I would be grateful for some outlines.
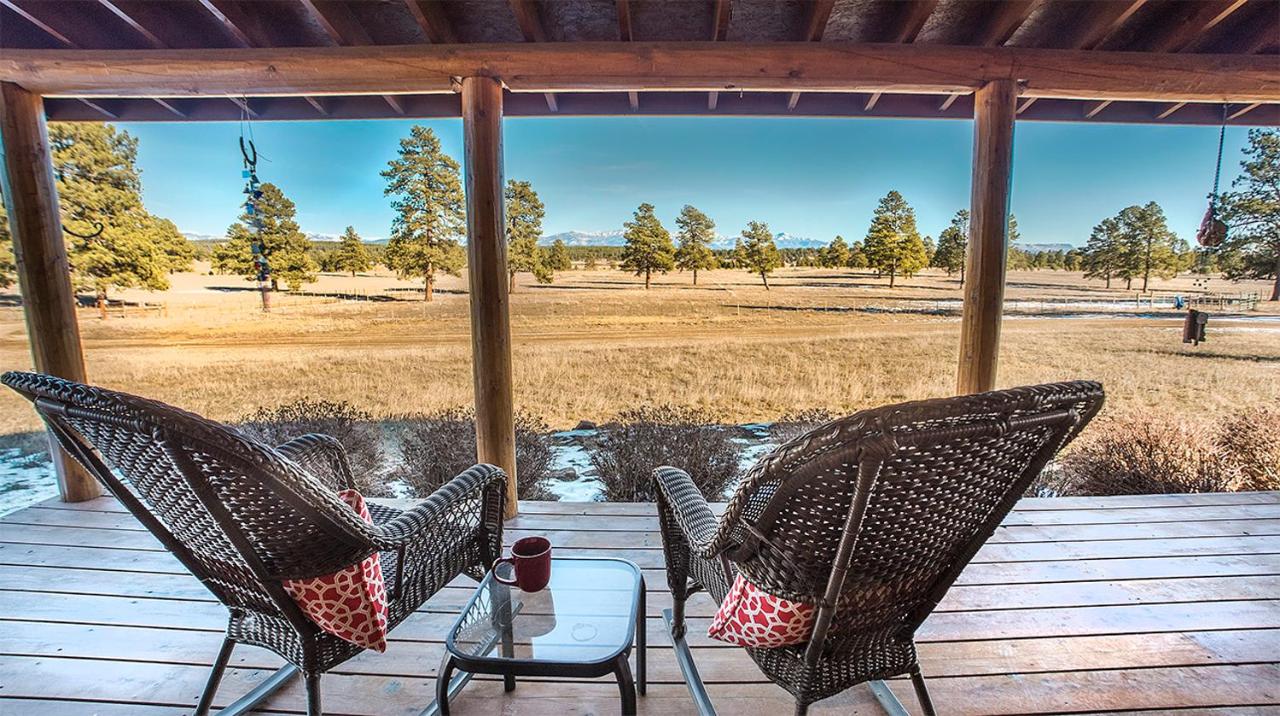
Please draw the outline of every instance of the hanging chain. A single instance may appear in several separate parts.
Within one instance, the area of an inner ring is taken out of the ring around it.
[[[1213,190],[1210,196],[1210,208],[1212,212],[1216,207],[1219,191],[1220,179],[1223,157],[1228,106],[1225,102],[1222,106],[1222,118],[1220,126],[1220,132]]]

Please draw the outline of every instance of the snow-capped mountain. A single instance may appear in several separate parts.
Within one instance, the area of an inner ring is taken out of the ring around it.
[[[1023,244],[1016,242],[1010,245],[1030,254],[1045,253],[1057,251],[1066,252],[1078,247],[1065,243],[1039,243]]]

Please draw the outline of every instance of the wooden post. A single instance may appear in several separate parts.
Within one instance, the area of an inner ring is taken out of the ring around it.
[[[503,89],[499,81],[486,77],[467,77],[462,80],[462,113],[464,128],[468,245],[468,264],[478,461],[498,465],[508,473],[506,518],[513,517],[518,511],[516,480],[512,367],[505,229],[502,130]]]
[[[85,370],[66,250],[62,233],[57,192],[41,97],[13,83],[0,82],[0,151],[4,170],[0,173],[34,366],[37,371],[80,382],[85,381]],[[72,502],[87,500],[101,495],[99,484],[60,449],[50,437],[50,448],[63,501]]]
[[[1017,88],[1014,80],[997,80],[985,84],[975,94],[974,148],[972,161],[971,212],[957,388],[960,395],[991,390],[995,384],[999,349],[1002,307],[1005,282],[1009,208],[1011,188],[1014,122],[1016,111]]]

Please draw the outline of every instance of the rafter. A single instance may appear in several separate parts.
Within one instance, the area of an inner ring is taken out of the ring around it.
[[[1095,5],[1093,13],[1082,20],[1083,31],[1070,49],[1093,49],[1110,37],[1132,17],[1148,0],[1115,0]],[[1034,96],[1023,100],[1016,110],[1017,115],[1023,113],[1038,100]]]
[[[900,44],[908,44],[914,42],[919,33],[936,7],[938,0],[905,0],[897,5],[898,10],[891,30],[885,41]],[[874,92],[868,99],[864,107],[864,111],[869,111],[875,107],[881,96],[881,92]]]
[[[158,98],[153,98],[153,101],[173,114],[180,118],[186,118],[187,114],[176,108],[171,102]]]
[[[247,48],[254,45],[250,38],[238,24],[234,22],[211,0],[198,0],[199,4],[212,16],[217,20],[224,31],[238,46]]]
[[[1251,103],[1227,115],[1227,120],[1229,121],[1237,119],[1257,108],[1262,105],[1260,103]]]
[[[238,97],[228,97],[228,99],[238,107],[246,114],[251,117],[257,118],[258,114],[250,105],[247,99],[243,99]]]
[[[403,0],[417,24],[432,44],[448,44],[457,43],[458,39],[451,24],[448,20],[440,3],[435,0]]]
[[[619,36],[621,41],[630,41],[634,40],[629,0],[616,0],[615,5],[618,20]]]
[[[108,118],[113,120],[118,119],[118,115],[108,110],[99,104],[89,100],[81,98],[79,101],[85,105]]]
[[[145,39],[152,48],[158,49],[167,47],[167,44],[135,18],[118,6],[115,0],[98,0],[99,4],[112,13]]]
[[[808,42],[816,42],[821,40],[824,33],[836,0],[814,0],[809,5],[809,12],[807,17],[805,31],[802,40]],[[788,100],[788,111],[794,110],[800,98],[800,92],[794,92]]]
[[[321,116],[330,116],[328,111],[319,99],[309,96],[302,98],[315,109]]]
[[[731,0],[714,0],[712,8],[712,30],[710,40],[716,42],[726,40],[732,9]],[[718,104],[718,92],[713,91],[708,93],[708,111],[715,111]]]
[[[517,24],[526,40],[532,42],[547,42],[547,34],[534,0],[509,0],[509,4],[515,17]]]
[[[8,8],[32,24],[48,35],[67,47],[74,49],[77,45],[64,35],[14,2],[14,0],[0,0],[0,4]]]
[[[344,4],[317,0],[300,0],[303,7],[321,26],[334,45],[366,46],[373,44],[371,37],[365,28]],[[383,99],[393,111],[401,115],[405,113],[401,101],[392,95],[382,95]],[[328,114],[321,103],[307,97],[308,102],[324,115]]]
[[[1009,0],[990,4],[992,8],[990,15],[973,38],[971,44],[982,47],[992,47],[1004,45],[1044,0]],[[939,111],[946,111],[959,97],[953,93],[947,97],[939,107]]]
[[[1244,5],[1245,0],[1207,0],[1198,4],[1192,13],[1183,18],[1181,22],[1169,25],[1167,29],[1153,41],[1152,52],[1186,52],[1192,50],[1200,39],[1234,12]],[[1110,105],[1113,101],[1103,101],[1086,109],[1086,117],[1091,118]],[[1173,103],[1157,114],[1157,118],[1164,119],[1183,107],[1185,103]]]
[[[400,115],[405,115],[405,110],[401,101],[396,95],[387,95],[382,95],[382,99],[390,106],[393,111]]]

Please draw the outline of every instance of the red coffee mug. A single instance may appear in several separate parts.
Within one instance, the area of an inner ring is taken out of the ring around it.
[[[513,585],[526,592],[537,592],[545,588],[549,581],[551,572],[551,544],[548,539],[541,537],[525,537],[515,542],[511,549],[512,557],[502,558],[494,563],[494,579],[503,584]],[[496,570],[498,565],[505,562],[512,564],[514,579],[503,578]]]

